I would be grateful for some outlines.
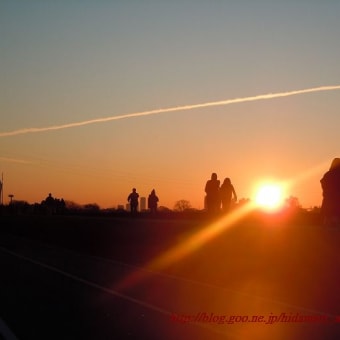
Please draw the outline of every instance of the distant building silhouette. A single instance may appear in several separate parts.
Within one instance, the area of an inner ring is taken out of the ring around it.
[[[140,211],[145,211],[146,209],[146,197],[141,197],[140,200]]]

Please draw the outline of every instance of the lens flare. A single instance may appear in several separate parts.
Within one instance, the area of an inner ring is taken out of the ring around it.
[[[243,218],[249,214],[254,208],[254,204],[248,203],[229,214],[209,224],[186,239],[178,245],[170,248],[152,260],[144,267],[146,271],[135,271],[116,284],[114,289],[123,290],[128,288],[137,284],[148,276],[148,271],[161,271],[173,264],[179,262],[183,259],[196,251],[233,226]]]

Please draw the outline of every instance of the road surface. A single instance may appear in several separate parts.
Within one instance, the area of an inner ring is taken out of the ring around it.
[[[89,232],[71,247],[63,245],[61,236],[57,242],[32,232],[21,229],[12,230],[3,228],[0,234],[0,262],[1,270],[0,293],[0,317],[19,340],[32,339],[252,339],[334,339],[340,335],[340,295],[339,266],[340,260],[337,244],[340,234],[336,231],[326,231],[316,226],[305,229],[288,227],[277,230],[255,227],[229,231],[200,248],[169,265],[151,270],[149,264],[163,252],[185,242],[194,230],[189,227],[186,232],[171,232],[167,240],[159,238],[159,244],[150,251],[155,240],[136,243],[137,239],[123,237],[121,230],[110,242],[112,246],[111,256],[103,239],[96,239],[96,229],[91,226],[93,247],[80,245],[89,241]],[[134,252],[146,254],[144,258],[133,256]],[[132,227],[144,228],[134,221]],[[131,233],[130,225],[123,234]]]

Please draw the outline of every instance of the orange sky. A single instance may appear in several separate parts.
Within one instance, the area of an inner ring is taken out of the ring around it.
[[[113,207],[125,203],[130,190],[135,186],[141,196],[146,196],[155,188],[162,205],[172,208],[177,200],[186,199],[196,208],[203,208],[204,187],[212,172],[216,172],[220,180],[230,176],[239,198],[254,198],[254,188],[259,181],[271,179],[280,181],[293,180],[286,194],[298,197],[304,207],[320,205],[322,197],[319,181],[334,157],[339,157],[339,140],[338,136],[340,96],[337,90],[312,92],[291,96],[202,107],[197,105],[277,93],[340,85],[340,46],[338,42],[340,4],[318,3],[302,5],[284,2],[270,5],[219,2],[213,5],[193,2],[189,5],[179,2],[160,3],[98,2],[92,4],[80,2],[64,3],[24,2],[11,1],[2,5],[0,20],[6,29],[0,31],[0,47],[3,52],[0,65],[3,80],[0,85],[0,170],[4,175],[4,196],[6,204],[10,193],[17,199],[32,203],[41,201],[51,192],[54,196],[83,204],[96,203],[103,207]],[[100,123],[63,129],[10,135],[6,133],[26,129],[66,125],[106,118]],[[117,117],[159,109],[157,114],[111,120]],[[163,109],[181,107],[194,104],[193,110],[173,110],[163,113]],[[307,177],[301,175],[315,167],[319,167]]]

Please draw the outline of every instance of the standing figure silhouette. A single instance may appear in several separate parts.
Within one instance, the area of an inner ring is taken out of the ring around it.
[[[156,194],[154,188],[149,195],[148,198],[148,208],[149,208],[151,213],[156,213],[157,211],[157,207],[159,199]]]
[[[205,189],[206,196],[205,199],[206,206],[208,213],[212,214],[216,214],[219,212],[220,206],[220,201],[219,192],[220,182],[217,178],[217,174],[212,172],[211,179],[206,182]]]
[[[320,180],[323,193],[323,199],[321,208],[321,212],[323,216],[324,224],[327,226],[340,226],[340,158],[335,158],[332,162],[329,171],[326,172],[321,180]]]
[[[220,195],[222,206],[222,211],[226,213],[230,210],[232,202],[236,202],[237,200],[237,195],[235,191],[234,187],[231,182],[230,178],[225,178],[223,183],[220,188]]]
[[[136,188],[133,188],[131,193],[129,195],[127,199],[130,204],[130,210],[132,215],[135,215],[137,213],[138,203],[139,195],[136,191]]]

